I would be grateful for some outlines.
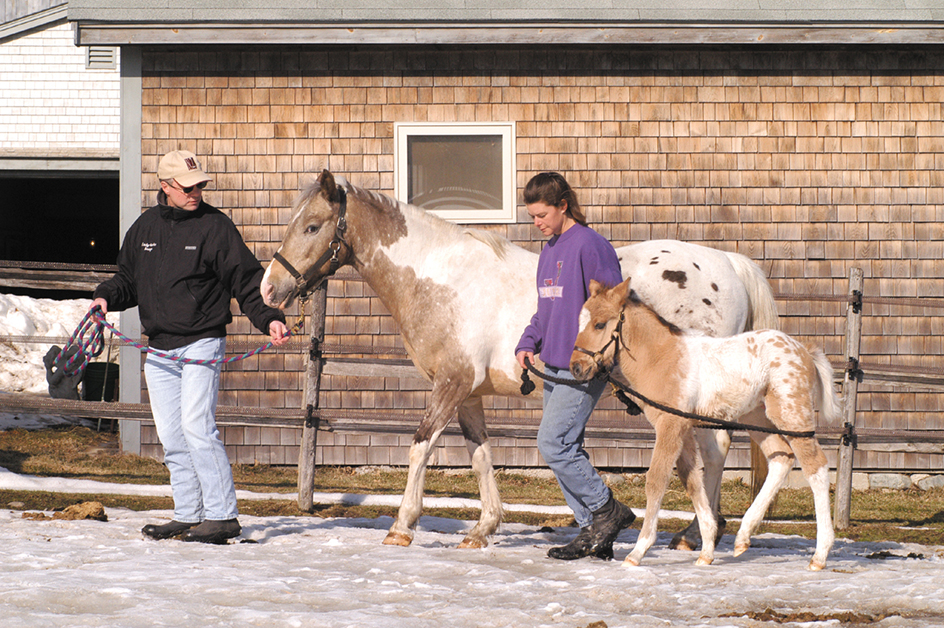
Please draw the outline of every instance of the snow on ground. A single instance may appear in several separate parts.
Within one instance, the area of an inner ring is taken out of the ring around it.
[[[609,628],[663,626],[841,626],[839,618],[879,627],[944,626],[944,546],[837,541],[824,572],[806,570],[815,542],[798,536],[758,534],[750,550],[736,559],[732,554],[733,535],[725,535],[710,567],[695,567],[696,554],[665,549],[671,535],[662,534],[639,568],[622,566],[639,532],[624,530],[615,544],[616,560],[553,561],[545,556],[549,547],[567,542],[576,530],[505,523],[484,550],[460,550],[455,548],[475,522],[422,516],[411,548],[381,545],[392,518],[240,517],[244,533],[226,547],[145,539],[139,531],[145,524],[170,520],[171,511],[136,512],[118,508],[107,508],[108,521],[32,520],[5,503],[0,508],[0,542],[4,559],[0,577],[0,615],[4,628],[104,626],[126,628],[176,626],[374,628],[586,627],[600,621]],[[95,494],[169,495],[169,486],[118,485],[86,480],[26,476],[0,468],[0,489]],[[396,506],[400,496],[335,494],[315,494],[314,502]],[[426,498],[426,507],[478,507],[476,499]],[[297,499],[294,494],[237,492],[240,499]],[[537,507],[509,504],[505,508],[561,514],[567,507]],[[769,610],[774,619],[795,618],[793,622],[758,621],[752,618]],[[661,516],[690,517],[690,513],[663,512]]]
[[[665,549],[670,536],[663,533],[640,567],[621,566],[639,532],[624,530],[616,544],[616,560],[555,561],[545,557],[548,547],[569,541],[575,530],[505,524],[484,550],[455,549],[473,522],[422,516],[411,548],[381,545],[392,519],[322,519],[311,517],[240,517],[244,534],[226,547],[144,539],[139,530],[147,523],[169,520],[171,511],[134,512],[126,509],[107,509],[108,522],[27,519],[7,504],[0,504],[0,544],[3,560],[0,581],[0,624],[5,628],[106,626],[113,628],[168,626],[388,628],[583,627],[602,620],[608,628],[662,626],[841,626],[851,618],[878,628],[944,626],[944,548],[894,543],[858,543],[837,539],[825,570],[816,574],[806,569],[815,542],[796,536],[760,534],[747,554],[732,557],[732,535],[724,536],[711,567],[695,567],[695,554]],[[88,300],[61,306],[0,295],[0,334],[68,336],[83,317]],[[45,392],[45,372],[40,359],[49,346],[11,347],[0,342],[0,390]],[[0,489],[91,493],[170,494],[167,486],[112,485],[82,480],[25,476],[0,468]],[[315,495],[319,503],[399,504],[399,496]],[[0,414],[0,428],[45,426],[56,418],[23,419]],[[426,507],[475,506],[470,500],[426,498]],[[240,493],[240,499],[295,499],[294,495]],[[775,619],[795,619],[784,625],[750,618],[769,609]],[[567,512],[563,507],[550,507],[542,512]],[[533,509],[509,504],[507,509]]]
[[[113,627],[192,626],[481,628],[486,627],[584,627],[601,620],[608,628],[662,626],[765,626],[747,615],[769,609],[783,615],[806,612],[824,620],[786,624],[797,626],[839,626],[828,617],[850,612],[861,618],[888,617],[871,625],[894,627],[944,626],[944,549],[892,543],[858,543],[838,540],[826,570],[814,574],[806,569],[814,543],[801,537],[761,534],[747,554],[732,558],[732,536],[724,536],[713,566],[695,567],[695,554],[664,549],[669,537],[664,533],[639,568],[621,566],[638,531],[624,530],[615,546],[617,560],[554,561],[545,557],[548,547],[568,541],[574,530],[505,524],[484,550],[456,550],[471,522],[422,516],[411,548],[381,545],[392,519],[322,519],[311,517],[240,517],[244,532],[237,542],[221,546],[145,540],[139,531],[144,524],[170,519],[171,511],[138,512],[107,508],[108,522],[23,519],[20,512],[0,508],[0,542],[5,558],[0,578],[0,613],[5,627]]]

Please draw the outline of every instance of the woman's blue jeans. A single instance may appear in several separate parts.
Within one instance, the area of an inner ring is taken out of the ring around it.
[[[557,384],[544,379],[543,414],[537,437],[538,448],[549,467],[553,470],[569,507],[573,510],[577,525],[582,528],[590,525],[593,511],[603,507],[610,498],[610,491],[590,462],[588,452],[583,448],[585,428],[592,412],[605,387],[606,381],[595,379],[580,385]],[[545,365],[547,374],[559,379],[574,379],[568,370]]]
[[[236,495],[230,464],[215,421],[221,366],[225,345],[225,338],[207,338],[164,353],[193,360],[217,360],[212,364],[191,364],[147,354],[144,370],[155,426],[164,450],[164,461],[169,471],[174,501],[174,520],[187,523],[196,523],[205,520],[225,520],[237,517]]]

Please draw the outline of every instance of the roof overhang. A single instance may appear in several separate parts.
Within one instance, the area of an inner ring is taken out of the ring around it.
[[[67,5],[63,4],[58,6],[36,12],[0,25],[0,42],[66,21],[67,17]]]
[[[521,45],[537,44],[622,45],[747,45],[751,44],[776,45],[940,45],[944,40],[944,22],[742,23],[719,23],[557,22],[445,22],[257,23],[187,23],[101,22],[81,20],[75,22],[76,45],[150,45],[309,44],[332,45]]]

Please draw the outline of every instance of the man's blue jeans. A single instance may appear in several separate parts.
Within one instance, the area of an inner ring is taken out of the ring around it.
[[[554,472],[568,505],[574,512],[577,525],[581,528],[590,525],[593,511],[603,507],[609,499],[610,491],[589,460],[589,456],[583,446],[585,427],[593,410],[605,387],[606,381],[595,379],[580,385],[556,384],[544,379],[543,415],[537,438],[538,447],[545,461]],[[559,379],[574,379],[569,371],[545,365],[547,374]]]
[[[215,421],[221,366],[225,345],[225,338],[207,338],[165,353],[193,360],[218,360],[212,364],[190,364],[148,354],[144,369],[152,411],[158,435],[164,449],[164,461],[169,470],[174,501],[174,520],[192,524],[206,520],[225,520],[234,518],[238,515],[235,490],[230,464]]]

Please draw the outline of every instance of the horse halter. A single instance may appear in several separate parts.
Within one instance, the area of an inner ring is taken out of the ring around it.
[[[346,216],[347,198],[345,190],[338,186],[339,198],[339,211],[334,236],[325,252],[303,275],[277,251],[273,255],[273,259],[279,262],[295,279],[295,293],[304,300],[309,295],[308,285],[317,273],[318,269],[326,262],[330,261],[329,272],[323,277],[322,281],[336,272],[340,266],[339,254],[342,244],[350,250],[350,246],[344,239],[347,227]]]
[[[597,377],[603,379],[608,378],[613,367],[615,367],[617,361],[619,345],[621,341],[623,323],[625,319],[625,310],[621,310],[617,325],[611,335],[610,339],[598,351],[594,352],[579,346],[575,345],[574,350],[585,354],[591,357],[598,368],[598,372]],[[604,355],[610,345],[616,343],[616,352],[613,363],[609,369],[602,367]]]

